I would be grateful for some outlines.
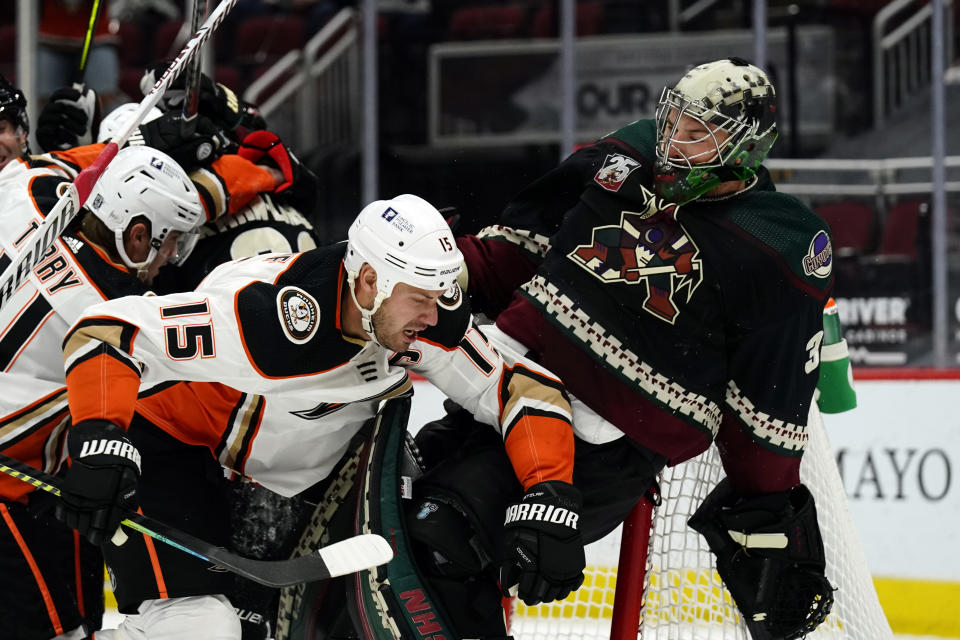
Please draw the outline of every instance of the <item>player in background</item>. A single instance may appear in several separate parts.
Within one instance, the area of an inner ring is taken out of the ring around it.
[[[298,254],[269,254],[220,265],[192,292],[103,303],[90,308],[63,342],[72,420],[67,446],[73,462],[64,481],[58,517],[96,543],[111,537],[125,509],[140,504],[143,511],[216,542],[229,533],[222,501],[222,466],[249,477],[281,495],[292,496],[325,478],[381,401],[410,392],[409,370],[419,372],[502,434],[518,477],[530,488],[541,483],[569,486],[573,439],[565,393],[552,375],[527,361],[501,358],[475,327],[456,281],[463,259],[441,214],[427,202],[409,194],[365,206],[350,228],[348,241]],[[105,545],[104,553],[117,584],[116,595],[128,629],[149,629],[155,638],[179,638],[202,629],[206,638],[239,638],[241,625],[216,586],[216,574],[191,557],[147,544],[137,535],[120,547]]]
[[[186,258],[203,214],[199,196],[183,170],[164,153],[143,146],[122,149],[104,172],[77,218],[0,310],[0,382],[4,390],[0,402],[0,448],[6,454],[50,473],[57,471],[63,456],[68,414],[61,345],[65,333],[86,307],[114,297],[143,294],[165,262]],[[103,609],[103,563],[100,551],[52,518],[50,496],[6,475],[0,479],[0,628],[10,638],[83,638],[100,626]],[[38,223],[58,203],[58,187],[70,181],[58,169],[25,166],[0,182],[0,242],[4,246],[0,264],[4,269]],[[0,117],[17,117],[5,106]]]
[[[690,521],[717,554],[720,572],[756,637],[777,638],[814,628],[827,614],[832,600],[812,497],[798,477],[807,436],[806,421],[817,381],[824,330],[822,313],[833,284],[831,241],[827,225],[796,198],[777,192],[762,163],[777,137],[774,88],[763,71],[735,57],[695,66],[660,96],[655,119],[636,121],[584,147],[523,190],[507,205],[497,224],[457,240],[468,266],[469,296],[477,311],[497,320],[484,334],[504,353],[523,353],[559,376],[571,393],[576,441],[574,484],[583,496],[582,531],[585,543],[596,540],[619,524],[653,483],[661,468],[687,460],[716,443],[728,475]],[[468,497],[462,482],[490,464],[489,457],[471,456],[462,435],[471,419],[467,411],[458,411],[422,430],[416,439],[427,462],[459,459],[459,465],[440,464],[421,479],[413,514],[444,487]],[[504,589],[519,582],[521,599],[530,604],[547,599],[563,571],[540,566],[536,551],[554,543],[557,532],[506,512],[506,549],[500,574]],[[444,588],[456,550],[438,556],[431,578],[441,601],[448,595]],[[777,533],[783,549],[755,548],[750,537],[731,538],[727,531]],[[505,521],[489,518],[486,537],[494,536]],[[447,602],[447,610],[465,610],[470,601]],[[504,480],[504,506],[516,496]],[[481,508],[467,502],[459,510],[476,514]]]
[[[0,172],[12,161],[29,152],[28,136],[30,127],[26,107],[26,100],[22,92],[8,81],[4,76],[0,75]]]

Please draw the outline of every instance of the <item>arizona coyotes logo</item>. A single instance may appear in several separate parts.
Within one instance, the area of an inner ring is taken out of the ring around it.
[[[610,154],[605,158],[603,167],[596,174],[594,179],[597,184],[609,191],[618,191],[629,175],[633,170],[640,166],[639,162],[628,157],[618,154]]]
[[[699,250],[670,212],[662,211],[651,212],[653,200],[644,213],[622,211],[620,224],[593,228],[592,245],[580,245],[567,256],[602,281],[608,283],[640,284],[646,286],[646,296],[641,308],[664,321],[674,325],[679,312],[673,298],[678,293],[686,294],[684,302],[689,301],[702,280],[701,262],[698,258]]]

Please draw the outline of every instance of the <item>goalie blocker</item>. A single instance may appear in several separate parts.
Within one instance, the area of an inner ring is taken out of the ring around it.
[[[740,610],[754,640],[792,640],[805,637],[824,621],[832,607],[834,589],[825,576],[825,556],[813,498],[806,486],[799,485],[787,491],[751,497],[741,496],[725,478],[707,497],[689,520],[689,525],[703,535],[716,558],[717,570]]]
[[[452,403],[445,403],[448,415],[421,428],[414,444],[406,434],[407,401],[396,399],[382,408],[362,461],[355,532],[378,533],[390,539],[397,555],[387,565],[350,577],[347,590],[348,608],[359,637],[383,640],[417,637],[507,639],[499,581],[505,538],[504,513],[524,495],[498,433]],[[623,438],[600,446],[577,440],[575,484],[583,493],[583,509],[579,517],[585,542],[595,541],[616,527],[651,485],[666,460]]]

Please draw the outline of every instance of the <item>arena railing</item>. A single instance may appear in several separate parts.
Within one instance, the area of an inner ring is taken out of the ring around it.
[[[325,145],[340,144],[355,147],[359,140],[360,84],[357,13],[353,8],[344,8],[333,17],[307,43],[303,49],[290,51],[250,84],[243,95],[243,99],[258,105],[262,114],[284,139],[296,140],[299,149],[310,150]]]

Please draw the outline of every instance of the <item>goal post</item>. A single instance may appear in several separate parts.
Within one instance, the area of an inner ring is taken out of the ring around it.
[[[585,640],[594,638],[660,640],[751,640],[733,600],[716,571],[713,555],[702,537],[686,525],[688,519],[724,474],[715,446],[698,457],[664,471],[660,481],[661,503],[655,510],[645,498],[618,531],[587,547],[587,570],[584,586],[563,602],[531,607],[514,604],[511,633],[517,639]],[[831,614],[808,638],[812,640],[890,640],[894,637],[880,605],[847,501],[845,492],[819,411],[813,406],[808,425],[810,437],[801,465],[801,479],[814,496],[827,559],[826,576],[837,589]]]

